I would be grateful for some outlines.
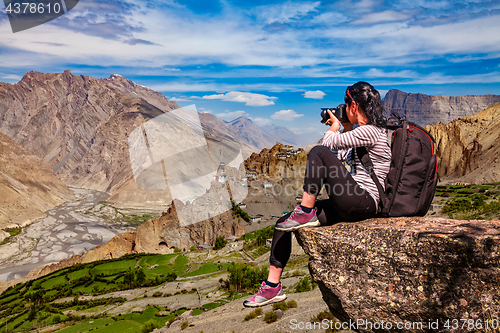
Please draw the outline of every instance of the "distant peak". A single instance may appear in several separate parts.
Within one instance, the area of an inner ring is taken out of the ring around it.
[[[233,121],[237,121],[240,120],[252,122],[250,119],[244,116],[241,116],[237,118]]]
[[[401,93],[406,94],[406,93],[400,90],[396,89],[390,89],[386,94],[386,95],[391,94],[397,94]]]
[[[230,121],[225,121],[223,122],[231,124],[241,122],[249,123],[253,123],[250,119],[245,117],[246,116],[241,116],[239,117],[234,119]]]

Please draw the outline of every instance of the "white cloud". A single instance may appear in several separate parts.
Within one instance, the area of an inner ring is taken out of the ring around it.
[[[302,17],[310,12],[315,11],[320,4],[320,2],[295,2],[287,1],[286,3],[274,5],[264,6],[257,7],[257,17],[263,21],[267,24],[275,23],[286,23],[298,18]]]
[[[308,88],[289,79],[289,83],[263,84],[262,89],[252,89],[250,84],[222,84],[218,79],[238,75],[242,78],[289,77],[327,77],[360,78],[359,68],[385,67],[415,63],[419,72],[429,72],[431,63],[425,61],[439,59],[466,61],[465,55],[482,55],[493,60],[500,52],[500,16],[493,10],[481,15],[456,18],[450,1],[405,0],[405,6],[391,5],[391,10],[374,13],[383,10],[379,0],[354,0],[334,9],[351,8],[345,13],[365,23],[372,22],[373,26],[354,26],[344,22],[347,17],[335,12],[322,12],[324,7],[313,1],[285,2],[281,4],[255,7],[250,11],[223,4],[223,12],[213,15],[197,15],[179,11],[179,7],[150,8],[145,2],[124,0],[126,10],[117,14],[133,28],[127,36],[113,39],[103,33],[90,35],[86,29],[77,30],[78,20],[67,20],[73,27],[50,22],[18,34],[12,34],[8,20],[0,21],[0,48],[5,51],[2,60],[8,73],[13,67],[19,75],[21,69],[46,68],[56,72],[69,67],[83,72],[84,65],[92,66],[133,68],[138,71],[148,70],[154,75],[184,76],[194,79],[192,84],[184,82],[159,84],[156,80],[146,85],[170,95],[176,92],[255,91],[277,91],[291,87],[303,92],[307,89],[321,89],[319,85],[313,85]],[[422,8],[450,8],[450,19],[446,22],[438,19],[436,23],[420,25],[411,21],[411,15]],[[96,15],[96,20],[88,23],[97,25],[113,21],[90,6],[95,2],[89,2],[85,10]],[[209,72],[211,81],[194,81],[207,73],[204,65],[223,64],[226,69]],[[276,30],[263,26],[272,23],[284,23],[284,28]],[[80,16],[83,8],[78,7],[63,17]],[[132,38],[149,42],[133,45],[126,43]],[[264,105],[273,105],[273,99],[264,100]],[[383,78],[370,70],[371,77]],[[363,9],[367,15],[358,14]]]
[[[370,11],[378,5],[378,1],[374,0],[362,0],[358,2],[352,6],[359,11],[361,12],[365,12]]]
[[[282,110],[275,113],[271,116],[272,119],[286,121],[291,121],[297,118],[304,116],[303,114],[297,114],[294,110],[288,109],[290,110]]]
[[[216,114],[217,117],[229,119],[234,119],[243,116],[247,116],[248,114],[244,111],[235,111],[231,112],[227,111],[225,112]]]
[[[260,106],[275,105],[274,101],[278,97],[272,97],[260,94],[251,93],[245,92],[232,91],[225,94],[209,95],[201,97],[204,99],[219,99],[224,101],[228,101],[244,103],[248,106]]]
[[[412,17],[409,12],[400,12],[392,10],[388,10],[383,12],[371,13],[363,16],[358,20],[353,23],[358,24],[374,24],[383,22],[402,21],[406,20]]]
[[[188,102],[193,100],[183,97],[178,97],[180,98],[174,97],[173,97],[169,100],[179,102]]]
[[[22,77],[18,75],[12,74],[4,74],[6,75],[2,75],[1,78],[2,79],[10,81],[18,81],[22,79]]]
[[[340,13],[336,12],[326,12],[316,16],[311,24],[315,24],[319,23],[327,25],[335,25],[335,26],[339,24],[347,21],[347,17]]]
[[[406,70],[394,72],[388,72],[376,68],[372,68],[363,74],[367,77],[374,78],[418,78],[419,74],[415,72],[410,70]]]
[[[170,83],[154,84],[150,85],[150,88],[157,91],[169,93],[167,92],[198,92],[213,91],[217,91],[218,85],[210,83],[206,84],[202,83],[197,84],[197,83],[193,84],[189,83],[180,83],[172,82]],[[192,96],[190,98],[194,99],[198,96]]]
[[[326,94],[323,92],[319,90],[315,91],[307,91],[304,93],[304,97],[306,98],[313,99],[323,99],[323,98]]]
[[[345,38],[348,34],[350,43],[362,45],[362,48],[349,48],[357,53],[358,61],[354,60],[350,63],[359,65],[363,63],[372,65],[382,59],[381,65],[389,61],[393,64],[400,63],[409,63],[417,60],[422,61],[428,60],[435,55],[464,54],[480,52],[493,54],[500,52],[500,34],[499,15],[494,15],[461,22],[451,23],[435,26],[426,27],[397,22],[376,25],[368,27],[336,29],[325,31],[323,37],[332,39]],[[340,62],[348,61],[352,55],[348,48]]]

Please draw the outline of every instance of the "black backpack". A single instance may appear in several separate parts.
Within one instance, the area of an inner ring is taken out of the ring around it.
[[[388,119],[387,125],[392,154],[390,169],[385,180],[385,192],[373,170],[373,164],[365,147],[357,147],[356,151],[363,165],[369,172],[378,189],[380,197],[379,215],[383,217],[414,216],[424,216],[427,212],[433,199],[438,179],[437,169],[438,163],[434,150],[435,140],[427,131],[418,125],[401,118],[398,114],[394,113],[392,117]]]

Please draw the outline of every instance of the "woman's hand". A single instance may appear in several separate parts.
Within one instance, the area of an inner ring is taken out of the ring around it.
[[[330,117],[325,123],[326,125],[330,125],[330,128],[327,130],[330,131],[336,132],[341,128],[341,124],[337,118],[335,117],[331,111],[332,110],[327,110],[328,113]]]

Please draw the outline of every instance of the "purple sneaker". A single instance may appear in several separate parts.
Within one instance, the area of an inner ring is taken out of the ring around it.
[[[244,301],[243,305],[246,307],[260,307],[265,305],[282,301],[286,299],[287,297],[283,291],[280,282],[277,287],[273,288],[262,281],[262,285],[259,290],[257,294],[256,294],[250,299]]]
[[[275,223],[275,229],[283,231],[291,231],[296,230],[300,228],[307,227],[315,227],[321,225],[317,218],[315,208],[309,213],[305,213],[298,205],[286,220],[280,223]]]

